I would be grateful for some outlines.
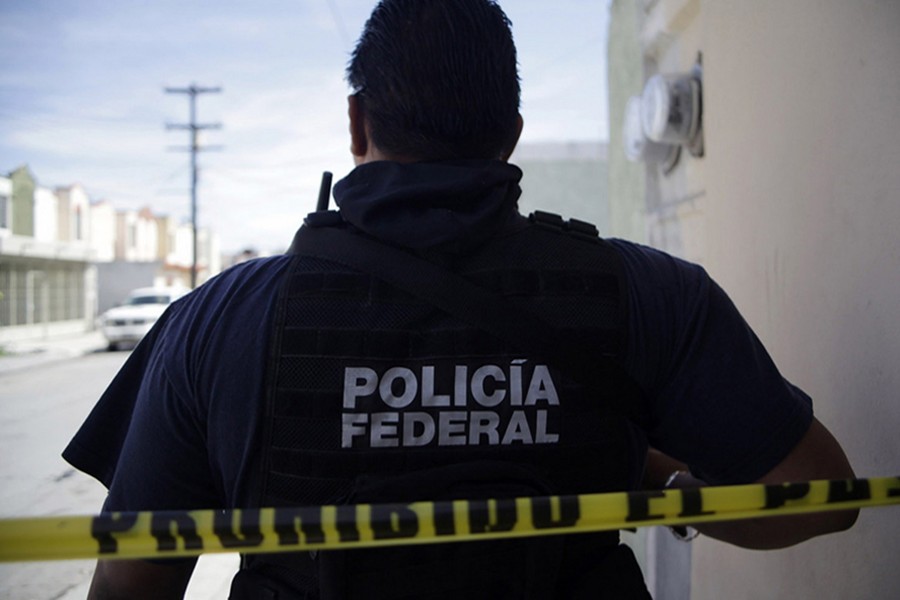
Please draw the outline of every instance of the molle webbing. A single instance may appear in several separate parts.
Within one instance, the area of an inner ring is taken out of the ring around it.
[[[496,293],[525,313],[566,341],[564,354],[585,364],[576,378],[535,352],[533,340],[523,344],[477,327],[400,286],[328,258],[330,248],[296,254],[282,290],[271,352],[265,425],[262,505],[314,505],[346,502],[362,476],[382,478],[479,461],[498,461],[522,467],[546,481],[554,494],[623,490],[634,486],[642,465],[630,408],[637,414],[641,400],[629,378],[615,364],[624,353],[624,284],[618,256],[588,225],[541,213],[501,234],[471,255],[438,257],[442,264],[470,283]],[[312,575],[309,558],[300,557],[293,563],[301,578]],[[520,325],[527,332],[532,323],[526,318]]]
[[[380,377],[397,366],[413,374],[414,383],[422,389],[429,369],[437,381],[432,383],[436,395],[449,395],[459,385],[458,370],[467,368],[469,379],[479,365],[497,365],[508,380],[514,377],[513,363],[530,357],[506,341],[480,330],[375,277],[323,259],[299,256],[294,263],[285,294],[283,324],[278,334],[276,386],[273,391],[267,493],[282,501],[319,502],[340,497],[357,474],[375,471],[393,473],[468,460],[496,457],[529,463],[559,474],[560,489],[580,489],[587,474],[580,469],[589,456],[603,465],[596,473],[602,489],[622,489],[632,483],[634,463],[620,458],[627,453],[627,426],[619,417],[603,415],[604,398],[586,392],[584,387],[548,364],[564,406],[546,414],[547,423],[537,423],[538,413],[525,415],[535,443],[537,425],[544,425],[547,436],[565,432],[555,444],[536,444],[523,435],[521,444],[427,444],[423,446],[343,448],[337,426],[345,412],[342,386],[348,367],[366,366]],[[543,213],[532,217],[532,223],[497,238],[480,251],[456,262],[458,275],[498,292],[569,336],[573,354],[611,361],[621,353],[623,320],[620,265],[617,256],[587,224],[565,222]],[[627,386],[617,379],[608,378],[609,402],[620,400]],[[376,412],[389,409],[375,400],[362,410]],[[414,402],[408,409],[427,414],[435,413]],[[461,409],[473,409],[471,397]],[[489,442],[490,431],[479,439]]]

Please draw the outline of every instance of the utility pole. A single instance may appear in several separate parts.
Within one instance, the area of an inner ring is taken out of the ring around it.
[[[201,151],[221,149],[221,146],[210,146],[200,147],[198,140],[199,131],[209,129],[221,129],[221,123],[201,124],[196,123],[196,99],[199,94],[206,93],[221,93],[221,88],[200,87],[193,83],[186,88],[165,88],[166,93],[188,94],[190,102],[190,122],[186,124],[166,124],[168,130],[177,129],[190,131],[190,147],[177,149],[191,152],[191,212],[193,245],[192,252],[191,289],[196,288],[198,267],[198,234],[197,211],[197,186],[198,180],[197,153]]]

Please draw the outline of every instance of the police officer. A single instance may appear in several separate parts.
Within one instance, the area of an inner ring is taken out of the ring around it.
[[[507,17],[491,0],[382,0],[367,23],[348,67],[351,151],[358,167],[333,190],[339,211],[311,214],[288,255],[243,262],[174,304],[132,355],[65,452],[66,459],[109,486],[106,511],[313,505],[362,502],[490,498],[631,490],[644,485],[760,482],[853,477],[841,447],[813,415],[810,397],[784,379],[723,291],[697,266],[622,240],[601,240],[592,226],[543,213],[522,217],[517,210],[521,170],[508,163],[522,128],[516,55]],[[232,598],[649,597],[633,557],[613,533],[514,541],[445,544],[424,548],[246,556],[232,586]],[[93,598],[162,598],[182,595],[195,560],[99,562],[91,592]],[[703,534],[754,549],[781,547],[851,526],[855,512],[701,526]]]

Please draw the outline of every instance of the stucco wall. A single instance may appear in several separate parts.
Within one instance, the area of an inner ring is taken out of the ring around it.
[[[707,155],[704,160],[707,195],[703,211],[706,266],[728,291],[788,377],[813,395],[817,414],[842,443],[859,476],[884,476],[900,474],[900,368],[900,234],[900,3],[892,0],[756,0],[706,0],[702,6]],[[900,513],[897,508],[866,509],[853,530],[783,551],[766,553],[745,552],[706,540],[694,547],[693,598],[894,598],[900,589]]]
[[[638,5],[632,0],[612,0],[610,4],[610,27],[608,35],[608,97],[610,118],[608,167],[609,175],[608,193],[610,217],[610,232],[612,236],[644,243],[646,236],[646,225],[644,217],[645,197],[646,192],[643,166],[626,160],[624,149],[623,124],[627,101],[631,96],[640,94],[643,86],[643,62],[641,49],[638,39],[640,23]]]
[[[652,165],[645,170],[645,216],[649,243],[703,264],[728,292],[787,377],[812,395],[817,416],[837,435],[860,477],[900,475],[900,368],[900,234],[900,3],[895,0],[656,0],[632,0],[640,15],[640,47],[645,77],[657,72],[688,71],[698,52],[703,54],[705,157],[684,159],[668,177]],[[791,549],[766,553],[741,550],[702,537],[692,544],[690,594],[692,599],[731,599],[895,598],[900,588],[900,514],[895,508],[866,509],[850,532],[820,538]],[[615,73],[614,32],[610,32],[610,74]],[[614,0],[612,10],[622,9],[625,0]]]

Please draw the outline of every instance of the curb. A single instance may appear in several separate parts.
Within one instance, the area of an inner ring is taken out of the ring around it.
[[[42,366],[100,351],[106,349],[106,342],[100,332],[91,332],[86,334],[33,341],[16,341],[0,346],[6,352],[0,355],[0,375],[17,372]]]

